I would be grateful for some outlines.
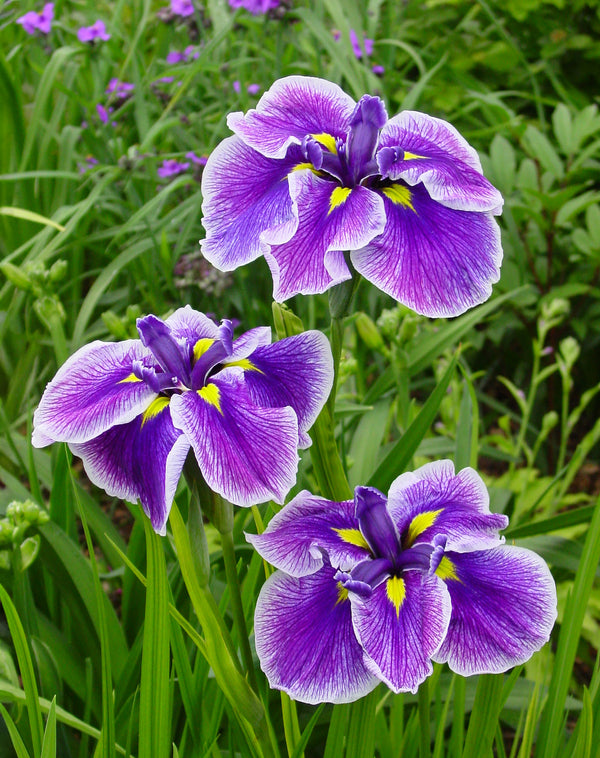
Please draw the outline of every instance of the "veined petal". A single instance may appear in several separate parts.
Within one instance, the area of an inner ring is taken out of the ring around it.
[[[248,506],[273,499],[281,503],[295,482],[298,461],[297,448],[298,436],[296,415],[292,408],[265,408],[256,406],[249,396],[242,377],[225,371],[197,392],[186,392],[171,399],[171,412],[174,425],[185,433],[192,446],[202,473],[209,487],[236,505]]]
[[[308,331],[258,348],[250,354],[247,360],[244,374],[246,383],[252,398],[257,405],[269,407],[292,406],[298,418],[298,425],[301,448],[309,447],[311,440],[307,433],[319,414],[329,395],[333,381],[333,362],[329,340],[319,331]]]
[[[446,549],[462,552],[494,547],[504,542],[504,538],[499,536],[499,531],[508,526],[508,518],[501,514],[492,514],[489,509],[489,494],[482,479],[474,469],[466,468],[455,474],[453,461],[445,460],[427,464],[413,472],[401,475],[392,483],[388,497],[388,510],[402,538],[404,549],[421,542],[431,543],[436,535],[441,534],[447,538]]]
[[[256,107],[245,114],[238,112],[229,114],[227,124],[245,143],[262,154],[271,158],[284,158],[289,146],[301,143],[303,138],[308,135],[319,136],[325,134],[334,138],[345,136],[356,105],[355,101],[337,85],[325,80],[313,77],[291,76],[277,80],[260,99]]]
[[[272,688],[284,690],[294,699],[311,704],[326,702],[341,703],[354,701],[370,692],[379,683],[364,666],[362,650],[354,635],[347,593],[333,578],[334,570],[325,566],[318,573],[294,579],[278,570],[267,580],[258,597],[255,616],[255,636],[257,656]]]
[[[133,363],[147,358],[150,354],[138,340],[128,340],[118,343],[93,342],[81,348],[65,362],[52,380],[48,383],[34,416],[33,446],[42,447],[49,441],[84,442],[101,434],[114,425],[127,423],[143,412],[157,394],[132,374]]]
[[[207,260],[222,271],[232,270],[257,258],[268,248],[268,244],[277,244],[285,242],[293,236],[298,224],[298,211],[291,197],[286,178],[295,165],[302,160],[298,150],[298,155],[279,160],[269,159],[247,146],[238,137],[234,136],[226,139],[217,146],[209,158],[202,175],[203,213],[202,221],[206,231],[206,238],[201,241],[202,252]]]
[[[169,327],[173,335],[176,339],[185,341],[188,345],[193,346],[198,339],[217,339],[219,332],[219,327],[214,321],[203,313],[192,309],[190,304],[176,310],[172,315],[167,318],[165,322]]]
[[[468,309],[483,302],[491,295],[492,284],[499,280],[502,255],[499,228],[491,214],[452,210],[432,200],[421,185],[409,188],[400,184],[382,190],[387,222],[384,232],[365,247],[350,254],[356,270],[380,289],[419,313],[431,317],[450,317],[459,315]]]
[[[91,481],[112,496],[134,502],[139,499],[155,530],[163,536],[166,532],[166,523],[177,486],[190,445],[185,436],[173,427],[166,398],[157,398],[146,411],[131,422],[113,427],[91,441],[70,445],[72,452],[82,459],[86,473]]]
[[[265,257],[273,275],[274,289],[273,296],[276,301],[281,302],[296,294],[315,294],[324,292],[331,287],[350,278],[350,272],[345,262],[343,251],[360,249],[380,234],[386,225],[382,197],[365,187],[343,188],[333,182],[321,178],[309,171],[298,171],[289,176],[290,193],[299,211],[299,221],[297,231],[291,239],[283,244],[273,245],[269,251],[265,251]]]
[[[240,335],[233,343],[233,348],[232,353],[226,362],[239,361],[249,357],[257,348],[272,344],[271,327],[256,327]]]
[[[246,534],[246,538],[269,563],[291,575],[298,577],[314,573],[323,567],[325,554],[329,563],[334,568],[346,571],[370,555],[369,547],[359,530],[357,521],[354,515],[354,501],[333,502],[317,497],[306,491],[302,491],[271,519],[265,531],[260,535]]]
[[[381,175],[393,181],[402,180],[411,185],[422,182],[432,199],[450,208],[466,211],[488,211],[497,214],[501,213],[503,202],[502,195],[483,175],[480,161],[476,151],[450,123],[415,111],[403,111],[386,123],[380,134],[378,160]]]
[[[376,587],[370,596],[366,597],[349,592],[354,630],[365,653],[365,664],[370,671],[385,682],[394,692],[416,692],[419,686],[432,672],[431,657],[439,648],[447,632],[451,612],[450,595],[437,576],[427,576],[419,572],[405,572],[401,578],[390,577]]]
[[[445,579],[452,602],[452,615],[446,639],[434,658],[440,662],[447,662],[452,670],[462,675],[502,672],[526,661],[548,641],[557,615],[557,604],[555,583],[546,564],[534,551],[512,546],[504,546],[493,549],[468,553],[446,553],[437,573]],[[451,571],[443,564],[444,559],[450,562]]]

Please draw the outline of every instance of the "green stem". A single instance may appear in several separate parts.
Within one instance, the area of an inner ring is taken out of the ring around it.
[[[333,359],[333,382],[331,391],[327,402],[327,406],[332,417],[334,412],[335,402],[337,391],[337,385],[339,373],[339,366],[342,348],[344,327],[343,318],[337,318],[332,316],[330,327],[330,341]]]
[[[248,631],[246,623],[235,557],[235,551],[232,530],[221,534],[221,538],[227,581],[230,592],[231,607],[235,625],[237,629],[242,656],[251,687],[258,692],[257,683],[252,654],[250,647]],[[231,504],[223,501],[224,507],[234,508]]]
[[[534,340],[532,345],[533,349],[533,363],[531,380],[525,408],[514,452],[514,460],[510,463],[509,470],[509,474],[513,474],[522,448],[524,443],[527,430],[531,416],[537,392],[540,363],[541,350],[543,346],[541,341]]]
[[[418,692],[419,724],[420,722],[420,758],[430,758],[430,747],[431,743],[430,730],[430,709],[429,686],[427,678],[420,686]]]

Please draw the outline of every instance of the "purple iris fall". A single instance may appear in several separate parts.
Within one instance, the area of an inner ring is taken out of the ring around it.
[[[547,642],[556,617],[556,588],[546,563],[533,551],[505,544],[498,531],[508,525],[506,516],[490,513],[488,493],[479,475],[468,467],[455,474],[452,461],[438,461],[395,479],[387,497],[372,487],[356,487],[354,501],[331,502],[303,491],[279,512],[262,535],[246,535],[261,555],[279,569],[265,583],[258,598],[255,619],[256,651],[271,685],[306,703],[352,701],[364,695],[382,681],[395,692],[415,691],[432,672],[432,661],[445,662],[460,675],[502,672],[527,660]]]
[[[227,122],[236,135],[226,138],[211,154],[202,179],[205,238],[201,245],[204,256],[220,270],[231,270],[264,255],[273,275],[275,300],[282,301],[296,294],[319,294],[351,277],[347,254],[355,270],[382,290],[419,313],[432,317],[455,316],[490,297],[492,284],[498,280],[502,254],[499,229],[492,215],[500,213],[503,198],[482,174],[478,154],[448,122],[418,112],[404,111],[389,120],[382,100],[365,94],[357,104],[335,84],[317,78],[293,76],[278,80],[247,113],[230,113]]]
[[[21,24],[26,32],[31,35],[38,31],[46,35],[50,33],[54,14],[54,3],[46,3],[41,13],[31,11],[18,18],[16,23]]]
[[[332,383],[332,358],[327,338],[314,330],[272,344],[269,327],[254,328],[233,341],[233,324],[226,319],[218,327],[211,319],[187,306],[178,310],[165,321],[151,315],[137,320],[140,339],[113,343],[97,341],[83,347],[67,360],[46,388],[34,417],[33,446],[42,447],[56,441],[67,442],[73,453],[81,458],[89,478],[110,495],[134,502],[139,499],[155,530],[163,535],[173,498],[190,446],[207,485],[236,505],[247,506],[273,499],[281,503],[295,482],[298,460],[297,448],[311,445],[307,432],[327,399]]]

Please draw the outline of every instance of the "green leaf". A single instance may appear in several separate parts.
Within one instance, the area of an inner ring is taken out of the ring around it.
[[[577,147],[573,144],[573,127],[571,114],[568,107],[563,103],[559,103],[552,115],[552,121],[554,133],[562,150],[567,156],[572,154]]]
[[[12,207],[0,207],[0,214],[9,216],[52,227],[60,231],[65,231],[65,227],[51,219],[37,213],[20,208]]]
[[[526,130],[523,138],[523,142],[533,158],[537,160],[545,170],[557,179],[563,178],[564,174],[564,169],[563,164],[547,137],[541,132],[533,126],[529,125]]]
[[[47,720],[40,758],[56,758],[56,696],[52,700]]]
[[[15,751],[17,758],[30,758],[30,757],[22,738],[15,724],[10,715],[2,703],[0,703],[0,714],[3,718],[11,739],[14,751]]]
[[[463,754],[463,758],[472,758],[476,756],[486,756],[491,753],[496,727],[502,706],[503,676],[486,674],[478,677],[475,699],[469,722]]]
[[[504,137],[500,134],[496,134],[490,146],[490,156],[493,173],[494,182],[500,191],[505,195],[510,195],[514,188],[516,173],[516,156],[515,151],[511,143]]]
[[[459,354],[457,352],[439,383],[403,436],[397,441],[369,480],[368,484],[386,493],[394,479],[404,472],[422,440],[432,425],[455,370]]]
[[[139,731],[139,758],[169,758],[171,739],[170,716],[171,711],[169,671],[169,632],[168,587],[165,558],[161,539],[154,531],[147,517],[144,521],[147,551],[147,585],[140,692]]]
[[[539,734],[535,758],[550,758],[555,755],[556,747],[560,740],[559,734],[563,721],[565,705],[584,617],[595,574],[600,558],[600,498],[598,498],[585,542],[571,593],[568,598],[559,635],[556,655],[548,690],[548,696],[539,725]]]
[[[12,641],[16,653],[24,689],[34,756],[40,755],[43,738],[43,721],[38,699],[38,691],[32,658],[27,639],[24,629],[13,602],[2,584],[0,584],[0,601],[3,607]]]

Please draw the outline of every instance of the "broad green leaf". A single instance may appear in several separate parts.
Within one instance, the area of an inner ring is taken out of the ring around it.
[[[555,179],[561,179],[564,175],[564,169],[563,164],[547,137],[541,132],[533,126],[529,125],[524,133],[523,141],[533,158],[537,159],[543,168],[551,174]]]
[[[0,214],[52,227],[60,231],[65,231],[65,227],[51,219],[39,214],[25,209],[13,207],[0,207]]]

